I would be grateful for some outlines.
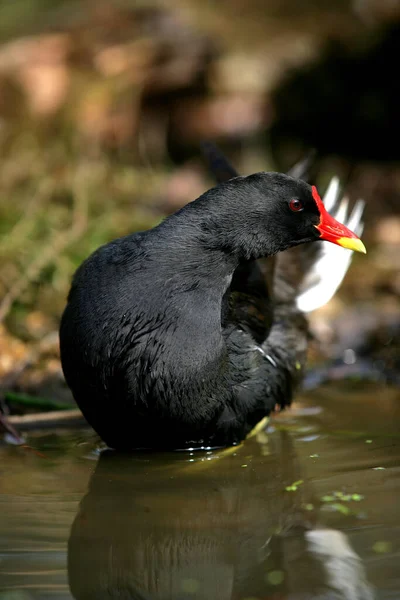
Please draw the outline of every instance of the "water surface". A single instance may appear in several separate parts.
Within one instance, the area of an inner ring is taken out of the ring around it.
[[[141,600],[301,600],[312,599],[387,600],[400,598],[400,433],[400,412],[399,391],[375,384],[344,384],[325,386],[303,398],[291,409],[273,419],[268,429],[233,450],[196,453],[118,455],[109,451],[100,453],[97,439],[90,430],[34,434],[28,440],[29,448],[0,446],[0,600],[89,599],[117,598]]]

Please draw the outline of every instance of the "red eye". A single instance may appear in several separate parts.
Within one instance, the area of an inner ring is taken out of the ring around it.
[[[289,206],[292,211],[297,212],[302,211],[304,208],[302,201],[301,201],[298,199],[293,199],[289,202]]]

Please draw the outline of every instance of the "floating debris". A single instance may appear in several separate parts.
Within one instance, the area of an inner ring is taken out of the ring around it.
[[[266,576],[266,580],[269,584],[274,585],[279,585],[283,582],[285,578],[285,574],[284,571],[278,570],[274,570],[269,572]]]
[[[321,499],[322,502],[332,502],[338,499],[344,502],[354,501],[358,502],[364,499],[363,495],[356,493],[350,494],[346,494],[340,491],[335,491],[330,494],[322,496]]]
[[[377,541],[372,547],[373,551],[380,554],[387,553],[391,552],[392,548],[392,543],[387,541]]]
[[[285,490],[288,491],[297,491],[298,486],[302,484],[303,484],[304,481],[303,480],[299,480],[290,485],[285,487]]]

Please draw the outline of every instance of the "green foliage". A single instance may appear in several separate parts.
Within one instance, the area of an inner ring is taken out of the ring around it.
[[[34,307],[57,318],[61,312],[73,273],[82,261],[99,246],[119,236],[154,226],[164,215],[154,207],[154,198],[160,197],[166,175],[166,171],[150,172],[147,167],[132,166],[112,159],[104,154],[89,157],[83,154],[71,155],[67,141],[57,139],[43,144],[32,132],[18,136],[0,150],[2,165],[0,171],[0,300],[16,286],[22,288],[12,301],[12,309],[17,301],[20,309]]]

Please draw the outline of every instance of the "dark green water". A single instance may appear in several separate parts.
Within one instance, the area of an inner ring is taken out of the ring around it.
[[[27,440],[32,449],[2,446],[0,450],[0,600],[61,599],[214,600],[400,599],[400,392],[376,385],[358,384],[356,389],[345,385],[321,388],[272,421],[270,429],[230,452],[119,456],[111,452],[99,455],[93,433],[86,431],[35,434]]]

